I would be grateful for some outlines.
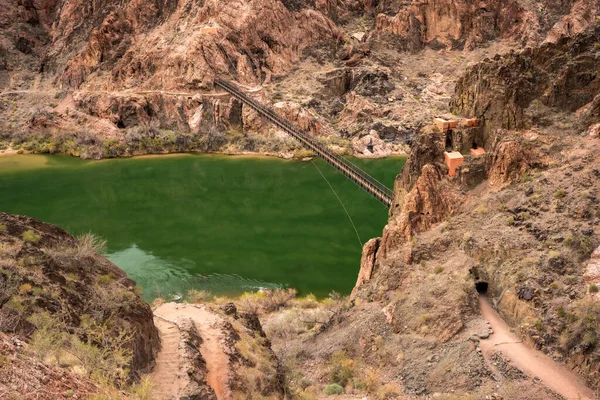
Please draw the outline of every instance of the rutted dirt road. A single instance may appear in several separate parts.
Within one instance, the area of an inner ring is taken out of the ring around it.
[[[487,360],[494,352],[499,351],[505,356],[518,368],[529,376],[539,378],[544,385],[569,400],[593,400],[597,398],[591,389],[585,386],[581,379],[565,367],[544,354],[529,347],[522,343],[520,338],[511,332],[509,327],[501,318],[491,306],[486,296],[480,295],[479,301],[482,315],[490,324],[494,333],[487,339],[481,340],[480,345]]]

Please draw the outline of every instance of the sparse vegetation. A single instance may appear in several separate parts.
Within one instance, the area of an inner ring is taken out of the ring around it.
[[[337,395],[345,393],[343,387],[338,384],[332,383],[334,384],[330,384],[325,387],[324,392],[327,395]]]
[[[565,190],[561,189],[559,189],[554,193],[554,197],[557,199],[563,199],[566,195],[566,194]]]
[[[203,303],[210,300],[213,296],[210,292],[202,290],[190,289],[192,290],[188,290],[187,295],[187,300],[192,303]]]
[[[332,354],[331,359],[331,365],[330,378],[333,383],[340,385],[343,387],[353,378],[355,371],[355,365],[354,360],[348,357],[344,351],[339,351]]]
[[[589,293],[590,293],[594,294],[599,292],[599,287],[595,284],[591,284],[588,289]]]
[[[40,238],[41,236],[34,231],[32,230],[28,230],[22,233],[22,239],[27,242],[37,242]]]
[[[245,293],[239,298],[238,303],[240,308],[245,311],[258,313],[265,312],[271,312],[279,309],[286,305],[289,301],[295,297],[298,292],[294,289],[275,289],[273,290],[267,290],[251,293]]]

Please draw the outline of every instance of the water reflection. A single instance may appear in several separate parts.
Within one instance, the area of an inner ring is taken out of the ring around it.
[[[223,274],[213,274],[207,275],[195,274],[191,271],[197,270],[196,263],[190,259],[168,260],[157,257],[134,244],[128,248],[106,254],[107,258],[123,270],[143,288],[142,298],[147,301],[151,301],[157,297],[162,297],[168,300],[184,297],[189,289],[204,290],[218,296],[235,296],[247,291],[254,291],[264,288],[271,289],[284,287],[283,285],[259,280],[247,279],[237,275]]]

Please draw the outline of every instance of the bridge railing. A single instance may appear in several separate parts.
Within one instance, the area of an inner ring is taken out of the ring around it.
[[[300,130],[270,109],[266,107],[256,100],[246,94],[235,85],[227,81],[221,80],[216,80],[215,84],[219,86],[235,97],[248,105],[261,115],[266,118],[279,127],[286,131],[306,147],[318,154],[318,155],[384,204],[389,207],[393,198],[393,193],[391,190],[345,158],[332,152],[321,143]]]

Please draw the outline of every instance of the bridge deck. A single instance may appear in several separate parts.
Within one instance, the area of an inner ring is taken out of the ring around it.
[[[264,118],[293,137],[308,149],[314,152],[324,160],[382,203],[390,208],[393,197],[393,192],[384,185],[369,175],[357,166],[341,156],[337,155],[313,138],[295,127],[288,121],[278,115],[271,109],[266,107],[245,93],[236,86],[230,82],[222,80],[216,80],[214,84],[220,87],[243,103],[251,108]]]

